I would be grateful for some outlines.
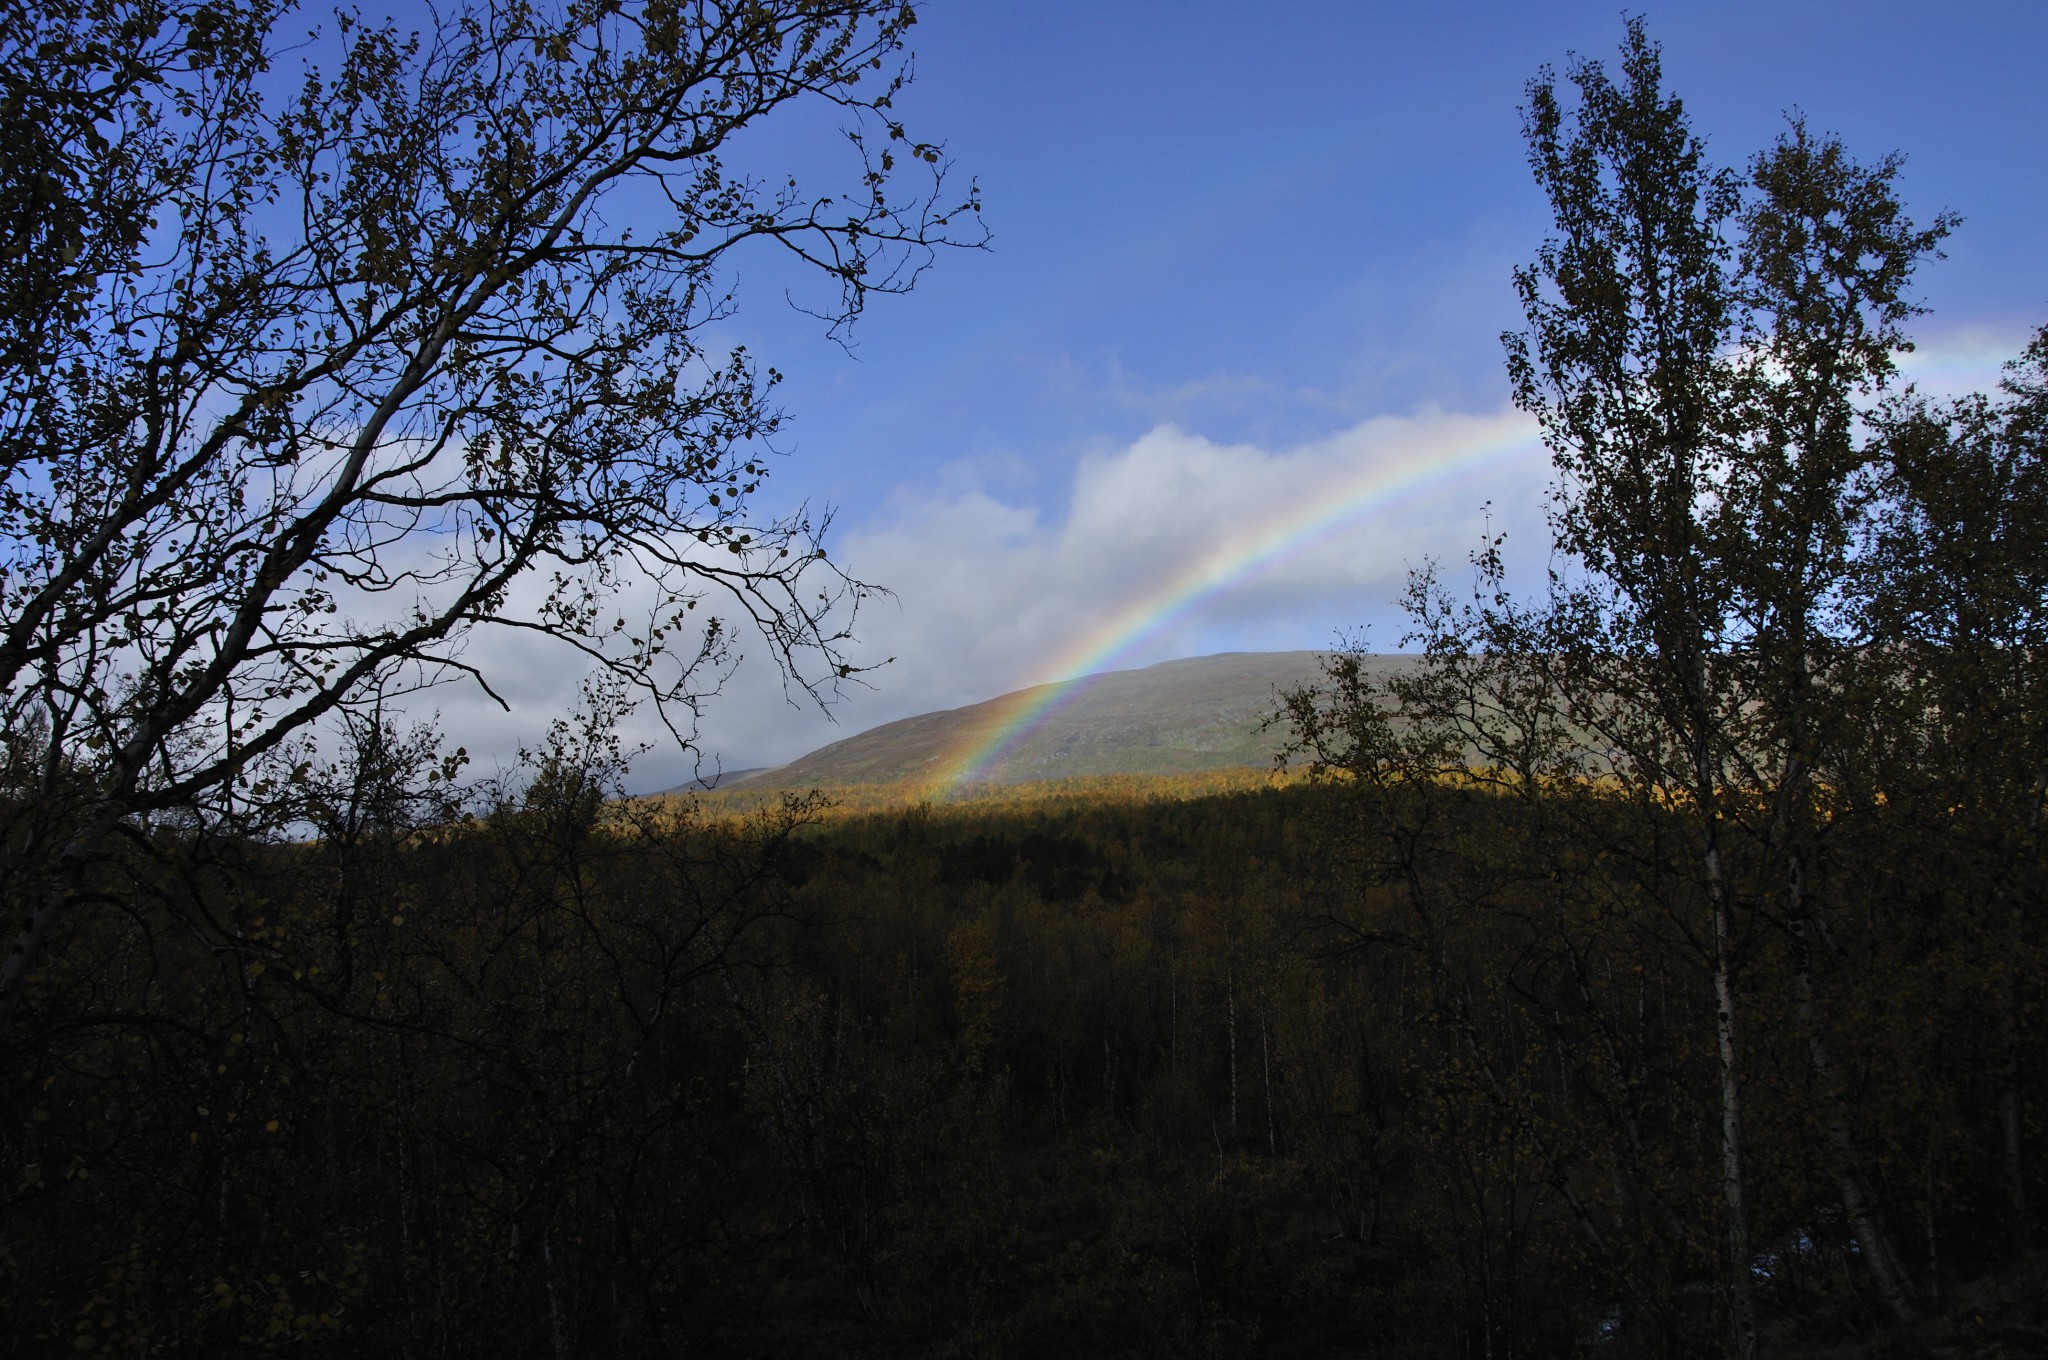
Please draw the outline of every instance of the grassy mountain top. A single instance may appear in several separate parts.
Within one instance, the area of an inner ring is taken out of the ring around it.
[[[969,784],[997,786],[1113,775],[1187,775],[1226,769],[1272,766],[1285,733],[1260,726],[1277,708],[1279,691],[1320,679],[1323,653],[1295,651],[1271,653],[1227,653],[1093,675],[1080,680],[1017,691],[977,704],[891,722],[818,749],[787,765],[720,786],[745,791],[882,785],[929,786],[946,778],[974,752],[994,749],[994,757],[972,768]],[[1414,657],[1379,657],[1388,668],[1413,665]]]

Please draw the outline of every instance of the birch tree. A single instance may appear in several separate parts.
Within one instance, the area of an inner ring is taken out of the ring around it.
[[[1557,546],[1585,569],[1590,634],[1577,640],[1593,685],[1578,701],[1578,715],[1600,738],[1617,777],[1678,817],[1685,831],[1710,924],[1704,946],[1715,995],[1714,1043],[1719,1065],[1721,1173],[1730,1354],[1745,1360],[1758,1354],[1744,1141],[1740,982],[1744,925],[1730,880],[1725,827],[1731,716],[1738,706],[1725,656],[1731,637],[1735,591],[1718,491],[1728,472],[1736,375],[1726,353],[1740,332],[1732,242],[1742,196],[1739,178],[1710,164],[1679,100],[1663,92],[1660,54],[1639,20],[1629,23],[1618,82],[1598,62],[1576,60],[1567,72],[1578,102],[1569,114],[1549,70],[1532,82],[1524,118],[1532,168],[1548,199],[1558,232],[1515,277],[1530,330],[1504,336],[1516,401],[1538,418],[1561,479],[1553,522]]]

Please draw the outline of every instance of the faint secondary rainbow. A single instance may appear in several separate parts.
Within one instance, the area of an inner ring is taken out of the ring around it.
[[[1029,688],[990,703],[952,751],[939,762],[931,784],[935,795],[943,798],[980,781],[1048,717],[1087,689],[1089,680],[1197,610],[1204,603],[1293,554],[1443,486],[1540,451],[1533,420],[1515,415],[1469,419],[1448,439],[1439,436],[1364,469],[1309,499],[1292,504],[1217,544],[1197,560],[1150,584],[1051,659],[1044,670],[1067,678]]]
[[[2033,337],[2033,331],[1977,328],[1958,331],[1896,356],[1901,374],[1925,395],[1940,398],[1974,391],[1993,393],[2004,376],[2004,365],[2019,356]]]

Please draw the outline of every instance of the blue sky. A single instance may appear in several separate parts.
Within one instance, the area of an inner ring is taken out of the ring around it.
[[[706,717],[705,746],[729,766],[775,762],[876,723],[1051,678],[1075,640],[1228,537],[1234,515],[1310,514],[1320,487],[1436,439],[1447,421],[1498,418],[1507,406],[1498,333],[1519,323],[1508,276],[1545,234],[1545,210],[1525,165],[1517,112],[1526,80],[1571,52],[1610,58],[1622,36],[1622,12],[1608,3],[1155,3],[1150,0],[933,0],[914,31],[917,80],[898,106],[916,136],[944,141],[956,176],[980,181],[991,248],[945,256],[910,297],[879,300],[845,353],[785,306],[772,264],[741,265],[737,337],[788,376],[781,393],[791,421],[770,497],[836,505],[835,557],[898,593],[863,619],[866,659],[897,658],[827,717],[785,702],[772,672],[752,657]],[[1905,153],[1904,195],[1917,218],[1952,209],[1965,222],[1920,280],[1925,382],[1982,382],[2048,313],[2046,7],[2032,0],[1951,3],[1675,3],[1642,11],[1665,56],[1666,76],[1719,160],[1738,164],[1773,139],[1795,107],[1865,160]],[[1126,665],[1215,650],[1326,646],[1339,630],[1368,625],[1378,646],[1399,640],[1391,597],[1422,556],[1462,563],[1487,503],[1530,560],[1541,559],[1543,462],[1534,456],[1438,488],[1297,549],[1112,659]],[[471,750],[505,748],[510,730],[536,731],[575,678],[541,667],[511,719],[491,718],[449,690],[440,695],[452,735],[474,728]],[[756,171],[829,178],[828,128],[789,126],[760,139]],[[680,758],[660,749],[643,758],[639,785],[673,782]]]
[[[1506,272],[1527,257],[1547,224],[1518,136],[1522,86],[1541,63],[1614,52],[1622,22],[1613,4],[942,3],[927,6],[916,32],[919,77],[903,109],[983,185],[994,242],[987,256],[946,259],[912,298],[876,309],[851,364],[775,327],[804,466],[850,513],[866,515],[883,491],[871,474],[879,461],[907,480],[973,455],[1021,456],[1054,493],[1065,465],[1091,441],[1133,438],[1159,420],[1179,420],[1219,439],[1295,440],[1428,402],[1466,409],[1501,399],[1498,331],[1517,322]],[[1773,138],[1794,106],[1865,158],[1904,151],[1909,202],[1926,215],[1948,208],[1966,217],[1946,260],[1923,275],[1930,336],[1965,326],[2024,329],[2048,310],[2048,267],[2041,248],[2048,9],[2038,4],[1689,4],[1646,12],[1676,90],[1719,157],[1738,162]]]

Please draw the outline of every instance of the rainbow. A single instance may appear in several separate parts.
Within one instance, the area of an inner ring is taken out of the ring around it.
[[[1432,490],[1516,460],[1542,454],[1534,420],[1519,414],[1453,420],[1446,434],[1405,447],[1393,458],[1380,458],[1331,489],[1253,522],[1191,563],[1150,583],[1049,660],[1044,672],[1057,678],[980,706],[981,712],[957,745],[937,762],[931,786],[933,797],[947,798],[979,782],[1050,716],[1086,690],[1092,677],[1111,670],[1158,634],[1181,623],[1205,603],[1310,546],[1356,527]]]

